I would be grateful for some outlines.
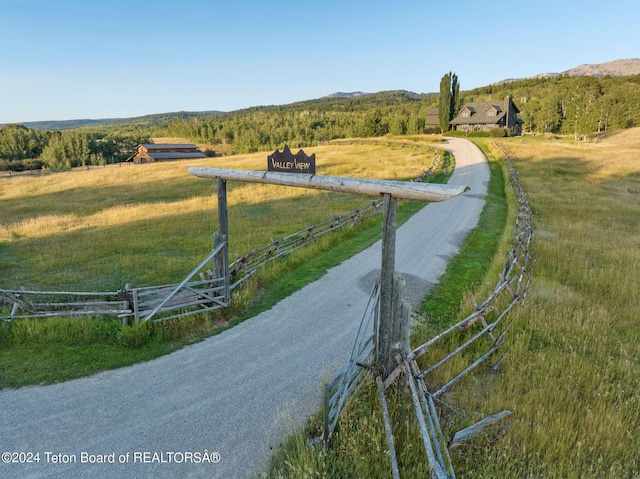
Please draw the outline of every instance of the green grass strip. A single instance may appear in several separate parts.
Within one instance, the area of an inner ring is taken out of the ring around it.
[[[487,273],[497,252],[506,224],[508,212],[508,205],[505,198],[505,182],[502,166],[498,161],[494,160],[486,142],[475,141],[489,159],[490,179],[485,204],[477,226],[468,235],[458,254],[452,258],[440,280],[430,291],[424,300],[419,310],[419,314],[428,320],[430,326],[436,330],[443,330],[455,322],[465,292],[471,291],[481,284]]]

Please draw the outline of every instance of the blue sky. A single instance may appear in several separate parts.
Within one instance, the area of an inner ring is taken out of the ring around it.
[[[441,76],[450,70],[457,74],[463,91],[502,80],[565,70],[581,64],[640,57],[640,36],[637,24],[640,14],[639,0],[579,1],[548,0],[509,2],[402,0],[391,1],[215,0],[0,0],[0,123],[87,118],[127,117],[174,111],[234,110],[251,106],[281,104],[321,97],[339,91],[376,91],[403,89],[421,93],[438,91]]]

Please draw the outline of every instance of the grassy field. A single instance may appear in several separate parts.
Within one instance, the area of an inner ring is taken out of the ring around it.
[[[503,369],[479,396],[471,386],[467,390],[472,410],[488,414],[504,408],[515,412],[510,432],[493,447],[482,440],[456,453],[461,477],[640,478],[640,293],[640,128],[602,136],[597,143],[511,140],[501,143],[513,159],[536,217],[536,260],[534,280],[525,308],[519,311],[515,330],[511,334]]]
[[[440,408],[446,436],[489,415],[507,409],[514,411],[507,434],[502,428],[451,451],[457,478],[640,478],[640,273],[640,158],[640,129],[600,136],[597,142],[579,143],[570,141],[511,138],[499,142],[512,158],[536,216],[535,265],[534,280],[524,307],[513,311],[515,322],[502,349],[504,359],[497,373],[481,367],[476,376],[457,385],[444,399],[452,408]],[[330,450],[312,450],[305,442],[321,430],[320,418],[314,418],[305,433],[291,438],[273,459],[271,477],[309,478],[314,477],[390,477],[390,464],[375,387],[372,383],[346,410]],[[480,298],[496,280],[496,266],[504,262],[506,232],[486,278],[476,281],[454,262],[440,285],[442,292],[430,295],[422,312],[441,327],[462,316],[469,306],[459,299]],[[402,478],[428,477],[427,461],[409,400],[392,396],[390,402]],[[461,250],[470,260],[491,249],[492,241],[476,244],[473,233]],[[460,292],[459,282],[477,283],[476,288]],[[414,335],[414,344],[421,344],[428,327]],[[491,215],[487,214],[481,221],[488,226]],[[478,140],[486,149],[489,142]]]
[[[258,154],[146,165],[123,164],[61,172],[0,178],[0,207],[2,214],[0,229],[0,287],[46,290],[115,291],[129,283],[135,287],[179,282],[212,249],[212,236],[217,228],[215,181],[196,178],[187,173],[188,166],[210,166],[243,169],[265,169],[267,152]],[[118,321],[72,320],[28,320],[0,324],[0,388],[66,379],[155,357],[199,338],[228,327],[271,304],[334,264],[380,237],[379,217],[362,227],[322,237],[318,243],[264,269],[250,287],[235,291],[233,309],[209,316],[124,328]],[[374,198],[301,189],[231,182],[228,187],[231,257],[264,245],[268,242],[363,205]],[[415,177],[431,164],[434,152],[426,148],[405,147],[392,143],[357,142],[323,146],[306,151],[318,155],[318,174],[407,179]],[[405,215],[420,205],[405,205]]]
[[[215,181],[195,178],[186,172],[188,166],[246,169],[266,169],[266,153],[250,155],[142,165],[125,164],[55,173],[2,178],[0,241],[3,253],[0,265],[0,284],[7,288],[100,290],[107,291],[120,288],[127,282],[135,286],[155,285],[179,280],[211,250],[213,232],[217,229]],[[365,197],[294,188],[248,184],[234,182],[228,189],[231,255],[244,253],[269,242],[270,237],[277,238],[368,203]],[[427,150],[369,144],[363,145],[322,146],[307,152],[318,155],[318,174],[407,179],[417,176],[432,159]]]

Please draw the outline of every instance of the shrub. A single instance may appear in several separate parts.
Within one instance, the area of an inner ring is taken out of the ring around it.
[[[467,133],[463,131],[457,130],[451,130],[447,132],[445,132],[445,136],[458,137],[466,137],[467,135]]]
[[[483,131],[477,130],[479,131],[473,131],[471,132],[466,136],[471,137],[489,137],[489,133],[485,131]]]
[[[0,159],[0,171],[8,171],[21,172],[27,170],[36,170],[44,168],[44,161],[37,159],[26,159],[14,161]]]
[[[492,137],[496,138],[500,138],[508,136],[507,131],[505,128],[497,127],[493,127],[489,132],[489,136]]]

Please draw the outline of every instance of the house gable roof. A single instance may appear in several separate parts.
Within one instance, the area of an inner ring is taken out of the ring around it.
[[[151,149],[169,149],[176,150],[193,149],[197,149],[197,145],[189,143],[184,144],[144,144],[138,145],[148,150]]]
[[[449,123],[453,125],[470,124],[497,124],[506,115],[507,109],[504,101],[484,101],[480,102],[474,102],[466,103],[460,110],[458,115]],[[492,110],[497,113],[493,116],[487,116],[487,112]],[[517,114],[519,111],[513,102],[511,102],[512,107]],[[463,117],[461,113],[466,112],[472,113],[469,116]],[[509,98],[507,101],[511,101]]]
[[[153,152],[148,154],[148,156],[156,160],[184,159],[195,159],[204,158],[207,156],[202,153],[198,151],[199,152],[173,152],[157,153]]]

